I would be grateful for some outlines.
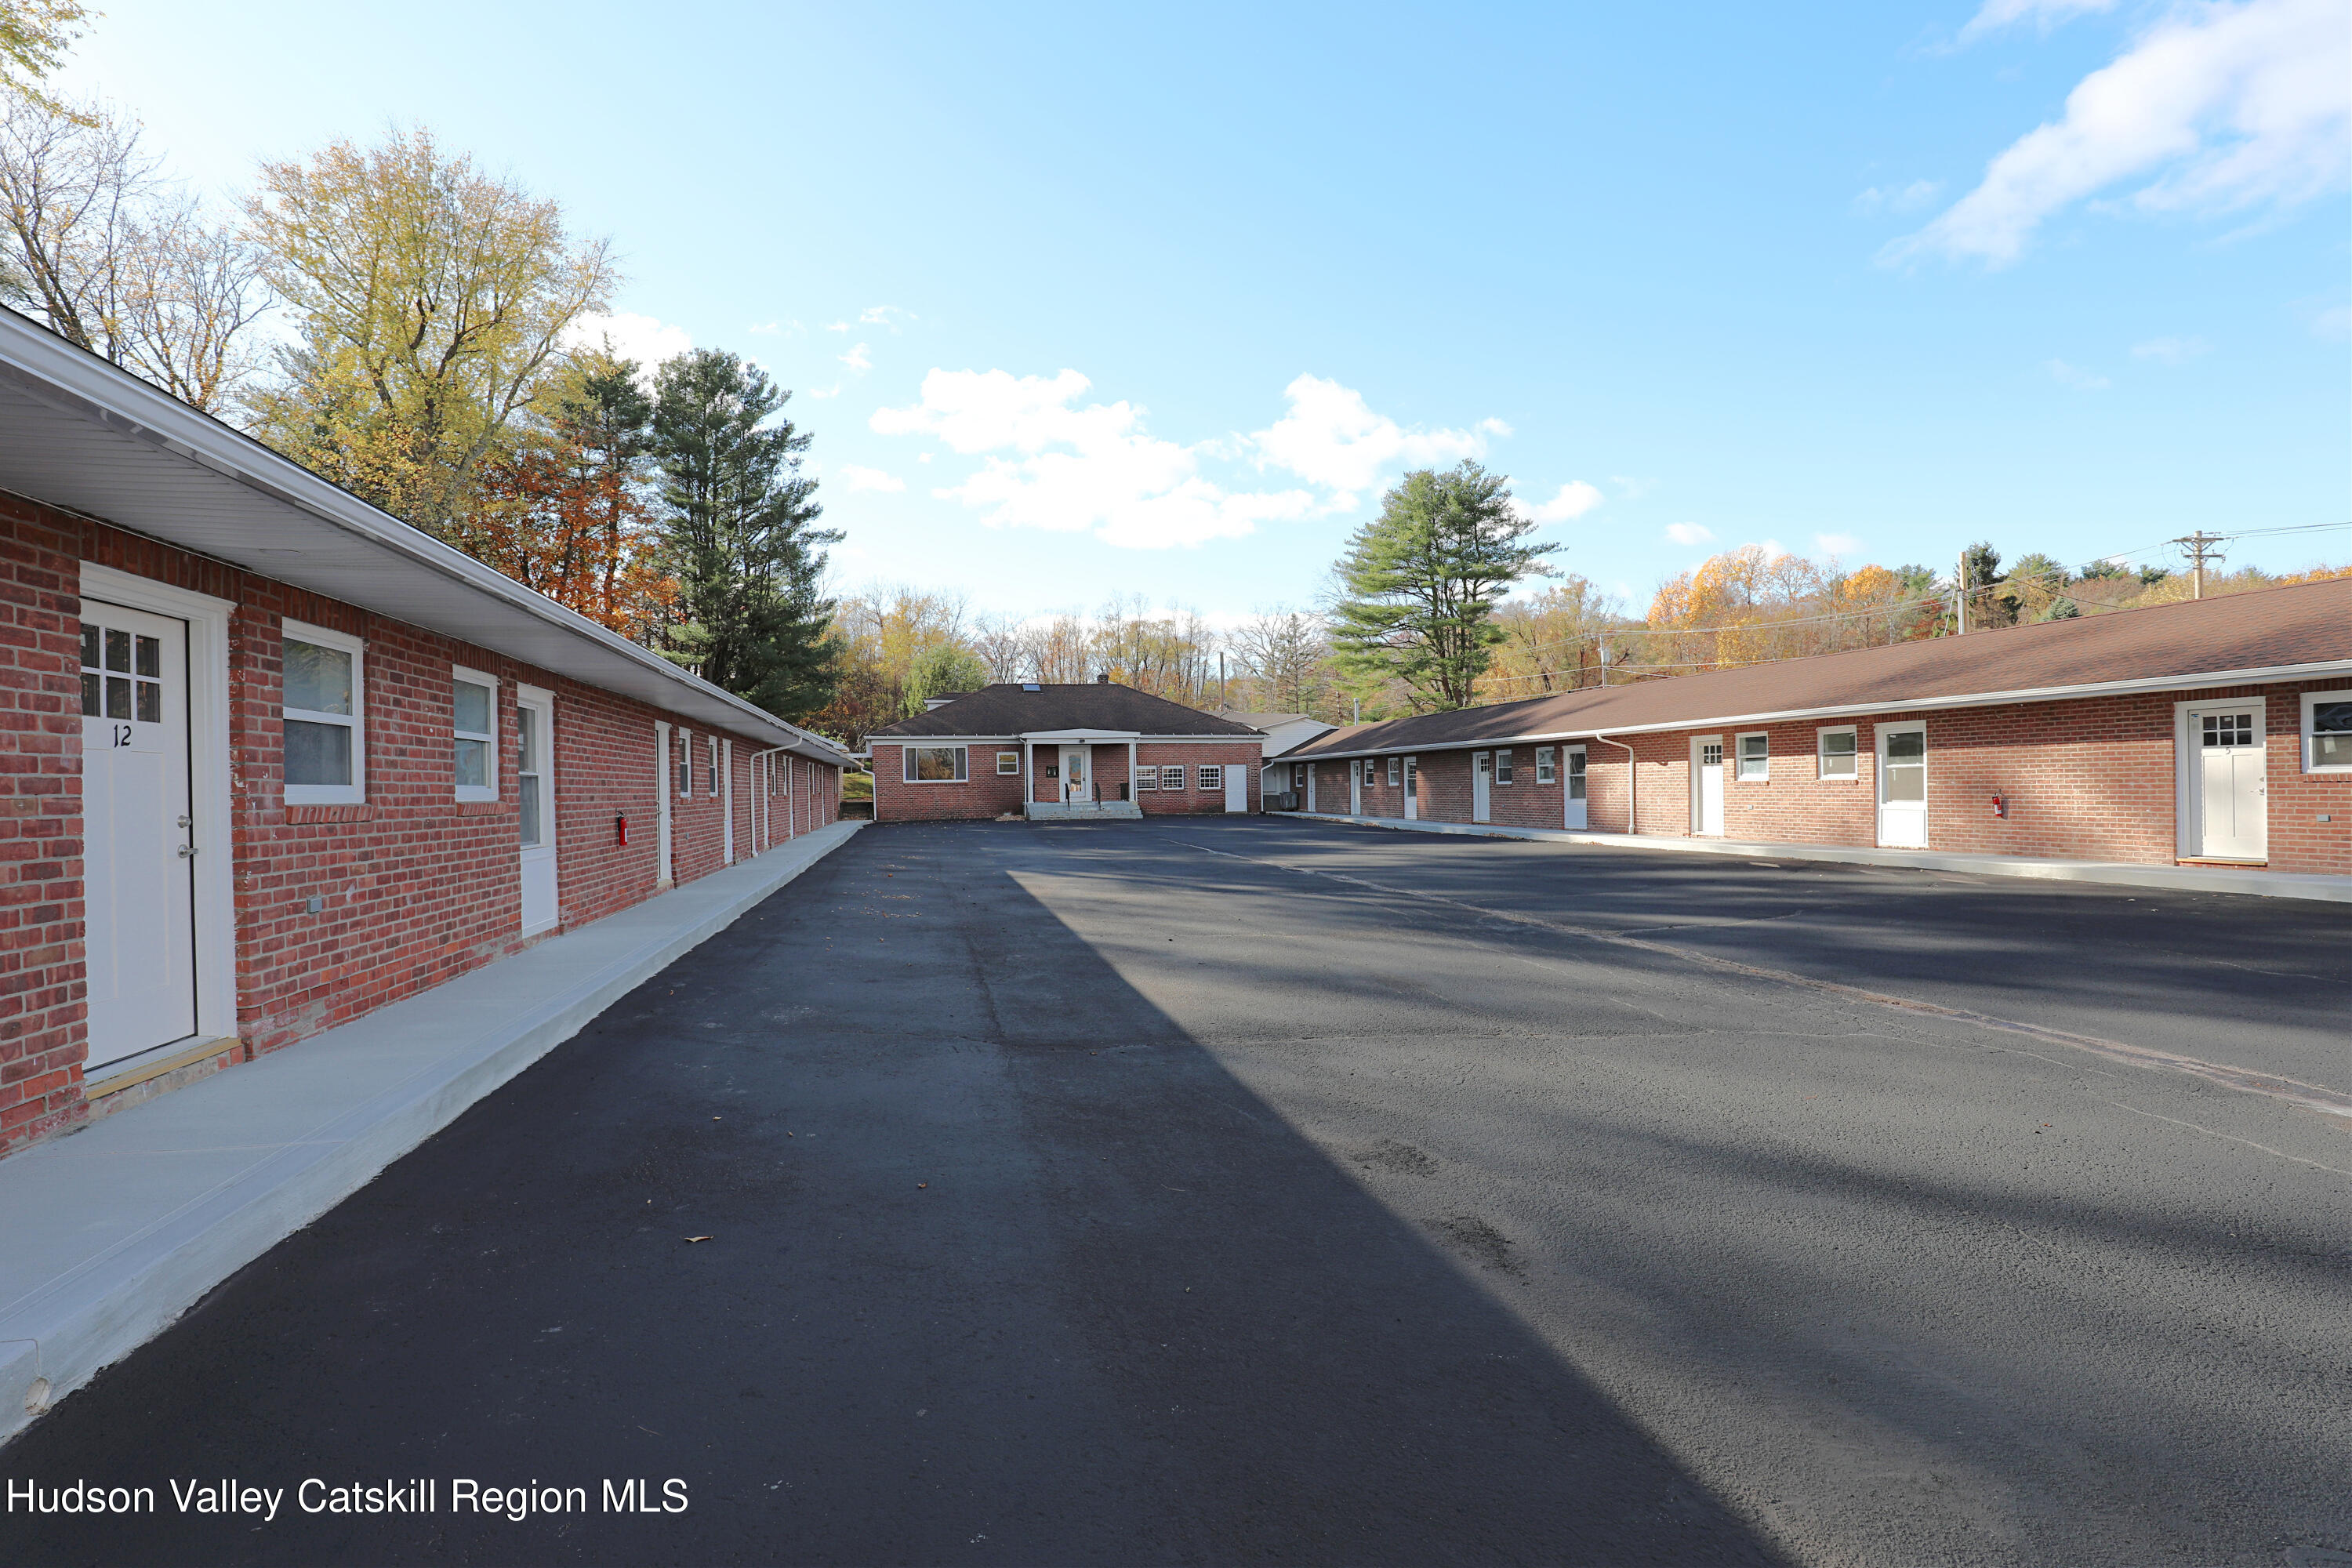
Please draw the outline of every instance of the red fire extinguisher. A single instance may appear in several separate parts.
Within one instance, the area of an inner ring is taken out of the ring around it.
[[[616,814],[615,820],[616,842],[619,847],[626,847],[628,843],[628,820],[625,814]]]
[[[2005,795],[1996,794],[1991,796],[1992,816],[1997,818],[2005,818],[2007,815],[2007,803]]]

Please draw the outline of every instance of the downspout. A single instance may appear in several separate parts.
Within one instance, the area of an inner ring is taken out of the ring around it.
[[[1628,766],[1628,792],[1629,805],[1627,836],[1638,836],[1638,760],[1633,748],[1628,744],[1612,740],[1603,734],[1596,732],[1591,737],[1596,742],[1612,745],[1626,752]]]

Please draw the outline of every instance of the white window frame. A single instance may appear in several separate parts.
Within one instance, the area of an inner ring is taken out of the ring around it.
[[[1159,768],[1160,781],[1157,787],[1161,791],[1184,792],[1185,767],[1181,764],[1163,764]]]
[[[1861,774],[1858,725],[1818,727],[1816,733],[1816,775],[1818,781],[1845,784],[1859,784]],[[1827,771],[1826,765],[1830,755],[1826,747],[1826,739],[1833,735],[1845,735],[1854,742],[1847,756],[1851,771],[1844,773],[1833,773]]]
[[[707,793],[709,797],[718,798],[721,793],[721,783],[722,772],[720,738],[715,735],[708,736],[709,762],[709,787]]]
[[[690,730],[681,724],[671,732],[671,745],[674,749],[665,759],[667,779],[667,790],[672,800],[690,799],[692,795],[692,737]],[[681,789],[678,773],[681,765],[684,770],[684,784]]]
[[[1199,789],[1203,792],[1222,792],[1223,785],[1223,764],[1200,764],[1195,769]]]
[[[1156,791],[1158,784],[1158,764],[1139,763],[1134,765],[1131,782],[1133,792]]]
[[[2352,701],[2352,689],[2305,692],[2301,697],[2300,731],[2302,771],[2306,773],[2340,775],[2352,773],[2352,764],[2317,764],[2314,760],[2315,750],[2315,708],[2322,703]]]
[[[1734,739],[1734,764],[1732,775],[1734,782],[1769,782],[1770,775],[1769,731],[1747,731],[1736,733]],[[1748,770],[1748,760],[1747,743],[1750,740],[1759,740],[1764,742],[1763,752],[1758,771],[1752,773]]]
[[[499,797],[499,734],[500,712],[500,684],[497,677],[470,668],[452,665],[451,673],[453,708],[451,724],[453,782],[455,775],[455,742],[458,740],[475,740],[486,742],[486,784],[482,785],[453,784],[454,798],[460,803],[496,802]],[[489,730],[488,733],[457,730],[455,705],[455,684],[460,681],[486,688],[489,693]]]
[[[1387,759],[1386,776],[1386,784],[1391,787],[1399,787],[1402,782],[1402,756],[1392,755]]]
[[[1556,783],[1555,748],[1547,746],[1535,748],[1536,784],[1549,784]]]
[[[348,784],[283,784],[284,803],[289,805],[365,804],[366,774],[365,757],[366,719],[364,644],[361,638],[287,618],[281,622],[281,679],[283,668],[283,639],[347,652],[352,659],[352,714],[343,715],[286,708],[281,699],[280,761],[282,776],[284,739],[282,722],[287,720],[346,727],[352,733],[352,782]]]
[[[908,743],[901,746],[902,768],[902,782],[909,784],[927,785],[964,784],[970,783],[969,747],[965,745],[919,745]],[[914,776],[914,757],[918,752],[954,752],[958,757],[955,777],[943,779],[925,779]]]
[[[1498,749],[1494,753],[1494,767],[1493,783],[1498,786],[1510,786],[1513,781],[1512,752],[1508,749]]]
[[[1021,753],[1018,750],[1009,751],[1000,750],[995,752],[995,773],[997,776],[1017,776],[1021,772]]]

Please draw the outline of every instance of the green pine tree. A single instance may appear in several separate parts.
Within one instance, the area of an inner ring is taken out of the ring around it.
[[[1415,470],[1385,495],[1381,513],[1358,530],[1336,569],[1342,593],[1332,606],[1330,639],[1336,668],[1361,692],[1402,682],[1416,712],[1466,708],[1503,633],[1491,621],[1493,606],[1526,576],[1550,574],[1539,559],[1558,546],[1528,541],[1537,525],[1517,510],[1505,479],[1466,459],[1451,471]]]
[[[819,590],[828,546],[843,535],[814,526],[823,510],[814,499],[816,484],[799,471],[810,437],[777,415],[789,396],[758,367],[724,350],[693,350],[664,363],[656,375],[652,439],[661,471],[667,550],[682,589],[682,624],[672,629],[666,654],[713,683],[789,720],[811,714],[829,702],[838,679],[839,646],[829,631],[834,605]]]

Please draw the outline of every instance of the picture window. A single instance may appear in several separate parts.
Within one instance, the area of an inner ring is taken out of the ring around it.
[[[967,748],[959,747],[908,747],[903,749],[905,783],[967,782]]]

